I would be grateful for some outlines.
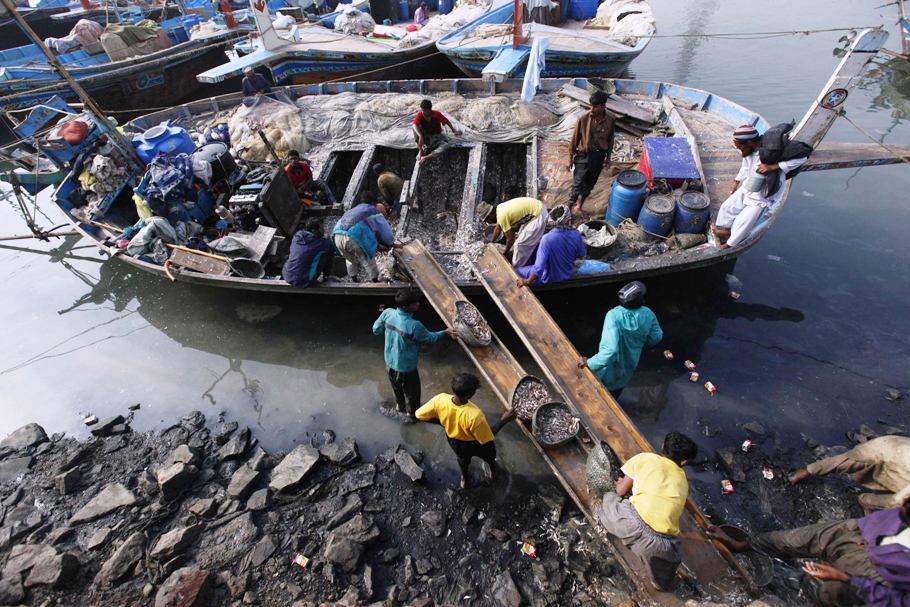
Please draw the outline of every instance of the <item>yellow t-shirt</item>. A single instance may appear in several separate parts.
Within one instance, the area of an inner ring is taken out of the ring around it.
[[[436,396],[416,411],[415,415],[419,420],[427,421],[437,417],[449,438],[465,441],[475,441],[484,444],[494,440],[494,435],[482,411],[470,401],[464,405],[457,405],[452,402],[453,395],[443,393]]]
[[[672,460],[654,453],[641,453],[629,459],[622,468],[625,475],[633,479],[631,502],[644,522],[657,532],[673,536],[679,536],[679,520],[684,509],[688,493],[688,482],[684,471]]]
[[[539,216],[542,208],[542,204],[539,200],[528,197],[519,197],[503,202],[496,207],[496,221],[503,232],[510,230],[514,224],[529,215],[534,218]]]

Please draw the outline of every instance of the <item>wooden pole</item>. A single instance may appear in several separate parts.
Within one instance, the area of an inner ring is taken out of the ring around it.
[[[71,86],[74,91],[83,101],[85,105],[93,115],[106,135],[126,153],[140,170],[145,166],[134,150],[131,143],[110,123],[102,111],[81,87],[62,66],[54,55],[43,43],[18,12],[11,0],[0,0],[2,4],[21,28],[37,47],[41,49],[47,58],[50,65],[54,67],[64,80]]]

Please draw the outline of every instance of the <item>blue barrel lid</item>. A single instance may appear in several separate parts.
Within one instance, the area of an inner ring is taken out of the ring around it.
[[[646,181],[646,177],[643,172],[636,170],[627,170],[622,172],[617,176],[617,181],[622,185],[629,188],[637,188],[643,186]]]
[[[652,195],[645,201],[645,206],[650,213],[656,215],[663,215],[672,213],[675,209],[675,202],[672,197],[661,195]]]
[[[679,198],[679,204],[688,210],[695,211],[699,211],[707,209],[709,206],[709,199],[704,193],[695,191],[683,193]]]

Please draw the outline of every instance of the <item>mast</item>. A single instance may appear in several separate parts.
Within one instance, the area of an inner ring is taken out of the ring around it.
[[[866,67],[872,60],[888,39],[888,32],[879,28],[861,30],[851,43],[850,48],[810,109],[793,131],[791,139],[802,141],[816,147],[842,111],[842,105],[855,87],[859,84]]]
[[[49,63],[71,87],[84,103],[86,108],[92,113],[101,130],[117,145],[124,151],[137,167],[145,167],[143,163],[136,153],[132,145],[123,135],[107,118],[94,101],[70,75],[49,49],[45,46],[15,8],[11,0],[0,0],[2,4],[36,46],[41,49],[47,58]]]
[[[272,24],[271,16],[267,5],[266,0],[247,0],[252,10],[257,29],[259,33],[263,49],[267,51],[274,50],[288,43],[279,37]]]

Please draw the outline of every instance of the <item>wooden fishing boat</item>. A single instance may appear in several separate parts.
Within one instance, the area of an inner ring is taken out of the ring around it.
[[[372,36],[350,34],[320,26],[298,27],[291,41],[280,37],[259,3],[251,3],[259,34],[257,50],[228,63],[199,73],[197,77],[201,82],[215,83],[241,75],[246,67],[267,67],[275,84],[310,84],[367,74],[364,79],[371,79],[368,73],[382,70],[382,74],[371,77],[392,78],[405,77],[417,70],[428,57],[436,52],[436,38],[417,36],[421,33],[409,34],[403,26],[378,26]],[[505,0],[495,0],[493,5],[484,0],[479,0],[467,7],[436,18],[468,27],[479,16]],[[380,32],[386,37],[376,37]]]
[[[437,48],[470,77],[482,76],[498,81],[523,74],[535,38],[547,38],[548,44],[545,54],[546,66],[542,73],[542,77],[620,77],[634,59],[644,51],[653,36],[653,30],[634,39],[634,44],[628,45],[612,37],[609,28],[592,24],[591,20],[567,19],[558,26],[524,23],[520,16],[516,19],[515,3],[510,2],[491,12],[469,28],[445,36],[437,42]]]
[[[419,239],[464,292],[483,289],[472,271],[472,248],[479,246],[481,232],[475,209],[486,189],[497,193],[507,184],[519,185],[525,195],[542,198],[550,207],[565,199],[570,176],[564,170],[571,127],[581,109],[572,98],[585,83],[582,79],[543,79],[541,95],[553,101],[561,93],[566,113],[552,127],[464,128],[468,133],[442,157],[416,165],[413,148],[390,145],[390,130],[350,134],[346,140],[329,136],[328,142],[307,152],[319,177],[326,181],[341,207],[349,208],[361,191],[377,188],[369,168],[378,161],[408,178],[401,216],[393,222],[399,242]],[[645,114],[656,117],[660,128],[671,128],[688,142],[698,162],[713,213],[725,199],[741,160],[728,141],[737,124],[754,124],[760,131],[769,127],[769,121],[733,101],[696,89],[668,83],[616,80],[617,94],[609,102],[620,115],[621,138],[638,129]],[[440,100],[510,104],[517,99],[522,83],[514,80],[492,85],[474,79],[343,83],[287,87],[280,89],[305,108],[302,113],[323,124],[331,119],[317,110],[322,104],[355,119],[358,111],[337,105],[346,100],[355,105],[372,98],[376,107],[427,96]],[[851,49],[795,131],[796,137],[817,147],[805,171],[887,164],[901,161],[889,151],[874,145],[820,143],[862,72],[887,38],[887,31],[865,30],[851,43]],[[688,249],[625,256],[609,261],[610,269],[591,274],[578,274],[566,282],[533,288],[543,290],[574,288],[649,277],[708,266],[742,255],[758,242],[782,212],[792,182],[787,182],[782,194],[742,244],[721,250],[708,243]],[[391,270],[388,282],[354,283],[343,277],[301,291],[279,279],[280,268],[269,268],[261,279],[231,275],[227,266],[216,274],[185,270],[173,274],[176,280],[203,285],[242,289],[317,294],[388,295],[407,283]],[[138,268],[165,277],[165,267],[142,258],[129,257],[112,245],[121,230],[137,220],[129,187],[102,208],[103,215],[82,221],[75,216],[66,195],[74,188],[72,175],[59,188],[54,201],[78,230],[105,251]],[[166,121],[194,128],[223,119],[242,103],[242,95],[236,94],[191,103],[136,119],[126,127],[138,133]],[[280,197],[278,186],[251,198],[254,204],[284,206],[274,214],[291,211],[291,225],[281,229],[289,237],[301,216],[324,215],[328,232],[343,209],[319,206],[303,210],[295,195]],[[548,176],[551,187],[541,192],[538,176]],[[393,122],[409,124],[410,115],[391,117]],[[898,154],[908,154],[908,147],[892,146]],[[284,177],[281,171],[275,173],[276,184]]]
[[[59,56],[59,60],[88,93],[102,101],[106,110],[132,110],[170,105],[192,93],[202,85],[194,78],[199,69],[218,65],[227,61],[226,48],[233,40],[248,33],[248,29],[239,27],[201,35],[183,42],[169,31],[168,36],[172,45],[152,53],[114,61],[103,51],[93,54],[81,49]],[[0,51],[0,110],[7,111],[28,108],[43,103],[58,94],[70,100],[77,100],[76,94],[46,61],[41,50],[34,45]]]

